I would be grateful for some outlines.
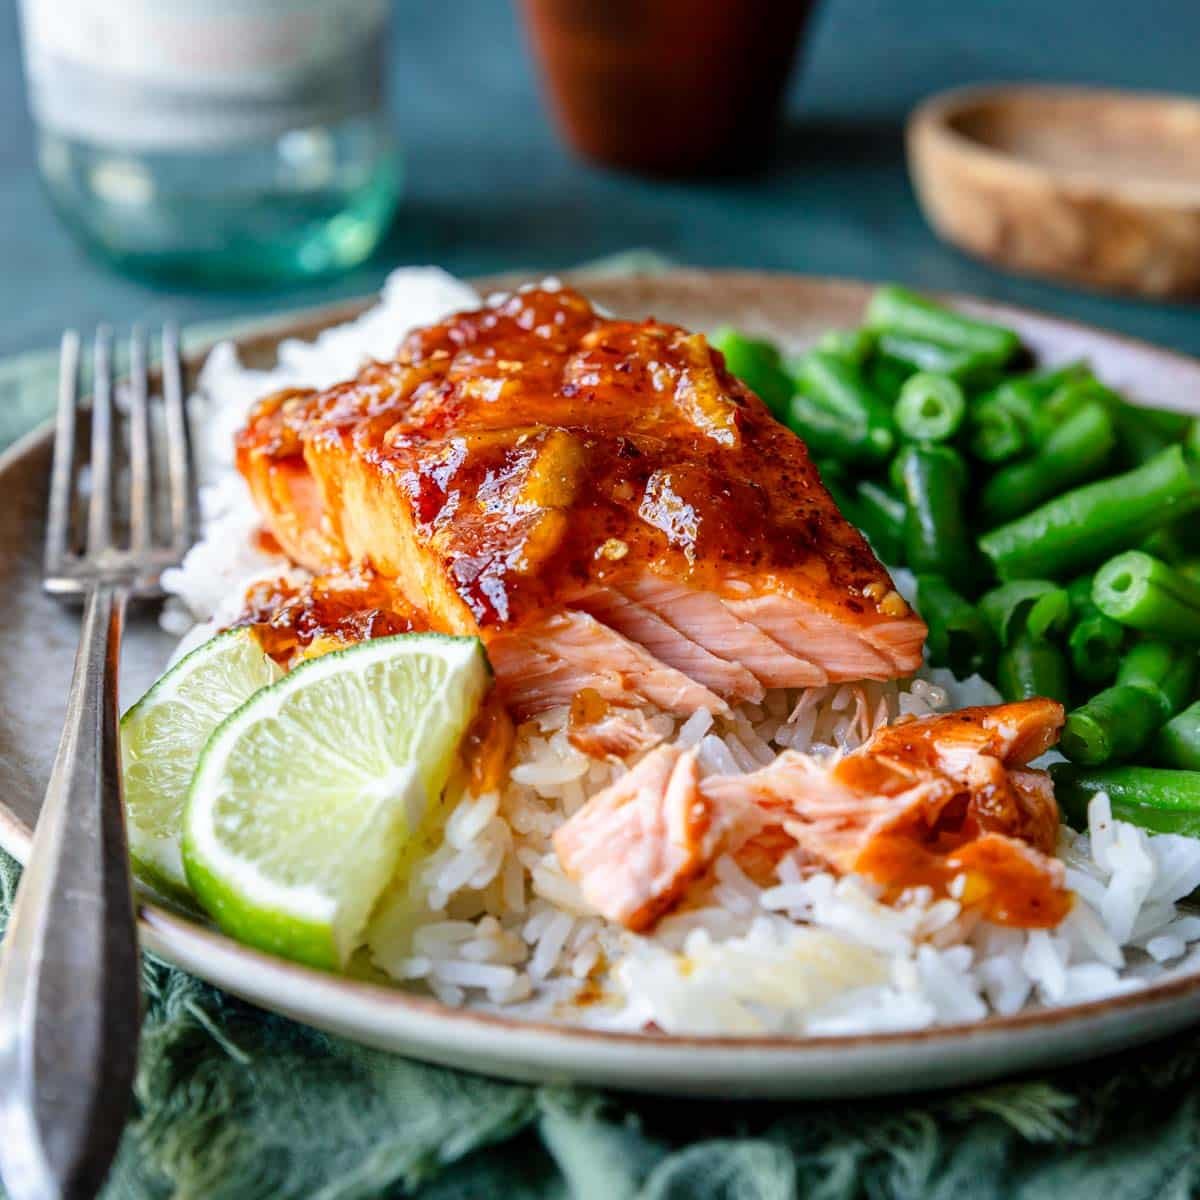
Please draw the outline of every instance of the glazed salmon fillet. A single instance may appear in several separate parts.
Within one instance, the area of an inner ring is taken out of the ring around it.
[[[1057,702],[1036,699],[1013,704],[965,709],[946,715],[904,720],[878,730],[863,746],[832,763],[787,750],[772,764],[750,774],[698,777],[679,747],[660,747],[561,826],[553,838],[561,865],[600,914],[639,931],[683,898],[690,882],[704,873],[718,854],[729,851],[758,882],[768,884],[781,857],[794,852],[816,867],[871,877],[893,898],[909,887],[927,886],[1000,924],[1027,928],[1056,926],[1070,908],[1061,865],[1054,856],[1059,817],[1048,775],[1026,765],[1055,743],[1065,715]],[[692,814],[689,826],[679,814]]]
[[[434,629],[484,638],[505,700],[518,716],[566,702],[587,685],[614,701],[639,699],[680,714],[760,699],[765,688],[904,676],[919,666],[925,631],[859,533],[840,515],[800,439],[774,420],[761,401],[730,375],[703,337],[670,324],[606,319],[576,292],[529,290],[408,335],[393,361],[370,363],[355,379],[324,391],[288,391],[261,401],[238,438],[237,459],[270,532],[294,561],[318,573],[364,568],[396,588],[398,607]]]

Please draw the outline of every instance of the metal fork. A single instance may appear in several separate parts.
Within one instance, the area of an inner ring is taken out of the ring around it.
[[[91,486],[82,536],[73,533],[83,465],[76,445],[80,410],[80,338],[72,330],[64,335],[45,551],[45,589],[53,595],[84,600],[82,627],[63,732],[0,959],[0,1172],[11,1200],[93,1196],[101,1185],[121,1137],[135,1069],[140,1013],[140,970],[137,934],[122,807],[118,733],[117,667],[125,605],[130,596],[157,596],[161,571],[181,558],[191,542],[192,487],[178,332],[168,327],[162,337],[162,403],[165,480],[155,486],[146,336],[139,330],[131,336],[128,418],[128,537],[119,532],[115,502],[120,415],[114,411],[113,338],[104,328],[94,338],[90,449]]]

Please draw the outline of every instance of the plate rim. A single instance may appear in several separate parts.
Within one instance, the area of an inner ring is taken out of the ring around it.
[[[448,1005],[397,987],[322,971],[247,946],[158,902],[149,893],[138,890],[139,931],[154,953],[172,963],[171,940],[196,939],[214,955],[235,955],[261,975],[301,989],[342,992],[356,1004],[409,1014],[414,1021],[432,1020],[440,1025],[476,1034],[521,1032],[522,1040],[548,1040],[554,1044],[638,1048],[658,1056],[675,1051],[720,1055],[735,1050],[783,1053],[790,1061],[842,1051],[895,1050],[905,1046],[966,1045],[1010,1032],[1049,1031],[1064,1025],[1084,1028],[1126,1013],[1154,1010],[1192,1000],[1200,1017],[1200,971],[1101,999],[913,1030],[843,1035],[690,1035],[598,1029]],[[562,280],[586,288],[589,283],[636,282],[690,284],[801,285],[814,291],[840,291],[860,299],[876,285],[873,281],[775,271],[683,269],[634,273],[617,279],[580,272],[562,272]],[[1147,355],[1194,374],[1200,393],[1200,359],[1136,338],[1050,313],[953,292],[933,292],[939,298],[973,313],[1074,331]],[[240,349],[302,336],[355,317],[376,301],[374,296],[301,309],[268,318],[227,338],[210,339],[185,355],[185,368],[195,369],[217,342],[230,340]],[[24,434],[0,454],[0,484],[6,474],[52,439],[54,424],[51,418]],[[34,835],[0,798],[0,845],[23,865]],[[514,287],[539,273],[513,272],[467,280],[483,292]],[[224,980],[215,986],[235,991]],[[181,968],[205,977],[198,968]]]

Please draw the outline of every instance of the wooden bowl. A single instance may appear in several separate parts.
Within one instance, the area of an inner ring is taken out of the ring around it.
[[[1092,287],[1162,298],[1200,295],[1200,101],[1173,96],[1073,88],[1004,86],[968,89],[939,94],[920,105],[909,120],[907,138],[910,169],[925,216],[941,235],[970,253],[1016,271],[1047,276]]]

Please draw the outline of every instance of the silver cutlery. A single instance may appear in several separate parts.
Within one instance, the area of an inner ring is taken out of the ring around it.
[[[192,483],[178,334],[169,327],[162,335],[161,402],[151,397],[146,336],[138,330],[131,335],[127,416],[118,411],[115,401],[113,337],[105,328],[94,337],[91,414],[81,403],[79,335],[70,330],[62,340],[59,395],[45,547],[44,588],[49,594],[83,603],[82,627],[62,736],[0,957],[0,1169],[10,1200],[53,1200],[96,1195],[116,1152],[128,1107],[135,1069],[140,1015],[140,970],[136,922],[121,801],[117,676],[124,610],[128,599],[158,597],[162,569],[178,562],[192,541]],[[77,446],[85,415],[90,423],[90,449],[85,458]]]

